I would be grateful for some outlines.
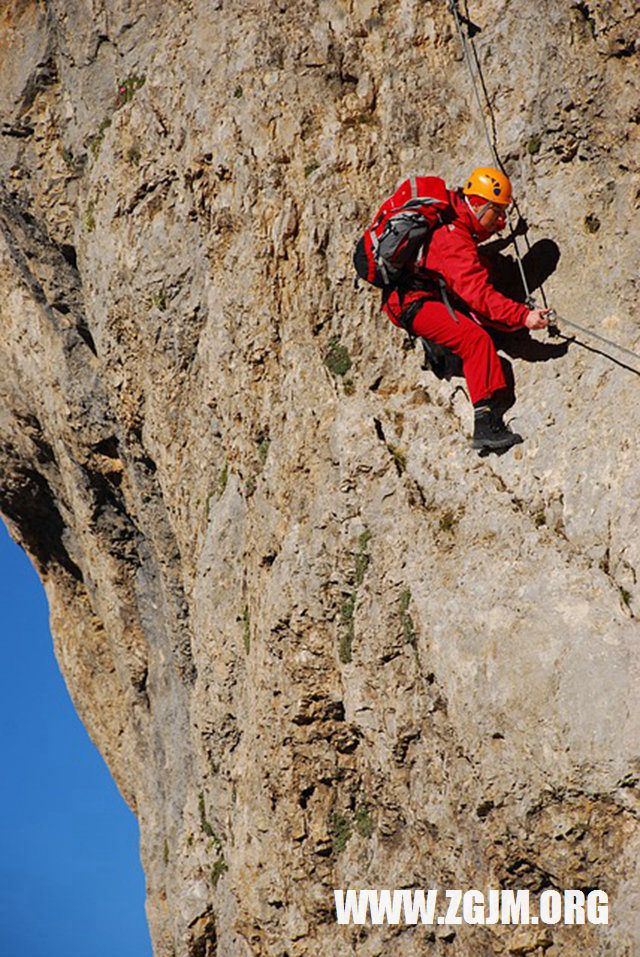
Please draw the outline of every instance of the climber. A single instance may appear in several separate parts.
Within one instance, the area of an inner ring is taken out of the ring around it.
[[[494,168],[480,167],[472,172],[462,189],[449,192],[451,211],[444,223],[434,230],[429,241],[406,272],[402,282],[387,298],[384,307],[391,320],[412,333],[449,350],[460,358],[474,412],[473,448],[483,452],[492,450],[500,452],[523,440],[502,421],[508,401],[507,384],[502,365],[488,330],[544,329],[548,324],[547,309],[535,309],[507,298],[495,289],[491,281],[491,263],[478,249],[478,245],[503,229],[506,224],[506,212],[512,200],[511,184],[506,175]]]

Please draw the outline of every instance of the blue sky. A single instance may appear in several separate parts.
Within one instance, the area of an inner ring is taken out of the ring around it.
[[[0,636],[2,640],[0,678],[0,751],[3,771],[0,780],[0,955],[11,957],[152,957],[144,911],[144,879],[139,860],[137,823],[116,788],[103,761],[77,717],[53,655],[45,593],[25,553],[14,544],[0,520]]]

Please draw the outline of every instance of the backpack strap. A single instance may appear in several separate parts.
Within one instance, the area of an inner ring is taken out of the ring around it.
[[[414,300],[407,308],[403,310],[399,317],[399,321],[402,327],[412,339],[414,337],[413,328],[413,323],[418,313],[424,302],[429,297],[425,296],[418,299]]]
[[[454,321],[458,323],[459,321],[453,309],[449,298],[444,280],[441,276],[438,276],[438,283],[443,302],[450,314]]]
[[[385,286],[389,285],[390,281],[388,271],[383,259],[379,259],[376,254],[379,244],[379,239],[373,230],[368,230],[365,235],[368,237],[371,251],[371,263],[370,272],[371,278],[369,281],[373,282],[373,277],[375,276],[376,264]]]

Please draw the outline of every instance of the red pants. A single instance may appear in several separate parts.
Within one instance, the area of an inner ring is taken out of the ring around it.
[[[490,335],[484,328],[464,314],[454,309],[458,322],[454,321],[449,311],[443,302],[436,300],[426,300],[413,321],[412,330],[415,335],[419,335],[449,348],[462,359],[464,373],[472,404],[486,398],[507,386],[501,363]],[[395,324],[399,325],[388,309],[386,310]]]

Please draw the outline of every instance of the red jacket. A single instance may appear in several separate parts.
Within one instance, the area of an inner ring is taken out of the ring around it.
[[[437,280],[440,276],[444,281],[455,309],[457,299],[471,309],[480,322],[484,320],[515,328],[523,327],[530,309],[525,305],[515,302],[498,292],[491,283],[488,266],[478,249],[478,244],[488,238],[490,234],[482,228],[462,197],[450,191],[450,199],[455,215],[452,221],[439,227],[433,232],[426,253],[416,264],[414,272],[417,278],[421,276]],[[392,318],[397,318],[399,301],[395,292],[390,298],[387,311]],[[422,294],[415,292],[410,292],[405,295],[403,302],[404,307]]]

